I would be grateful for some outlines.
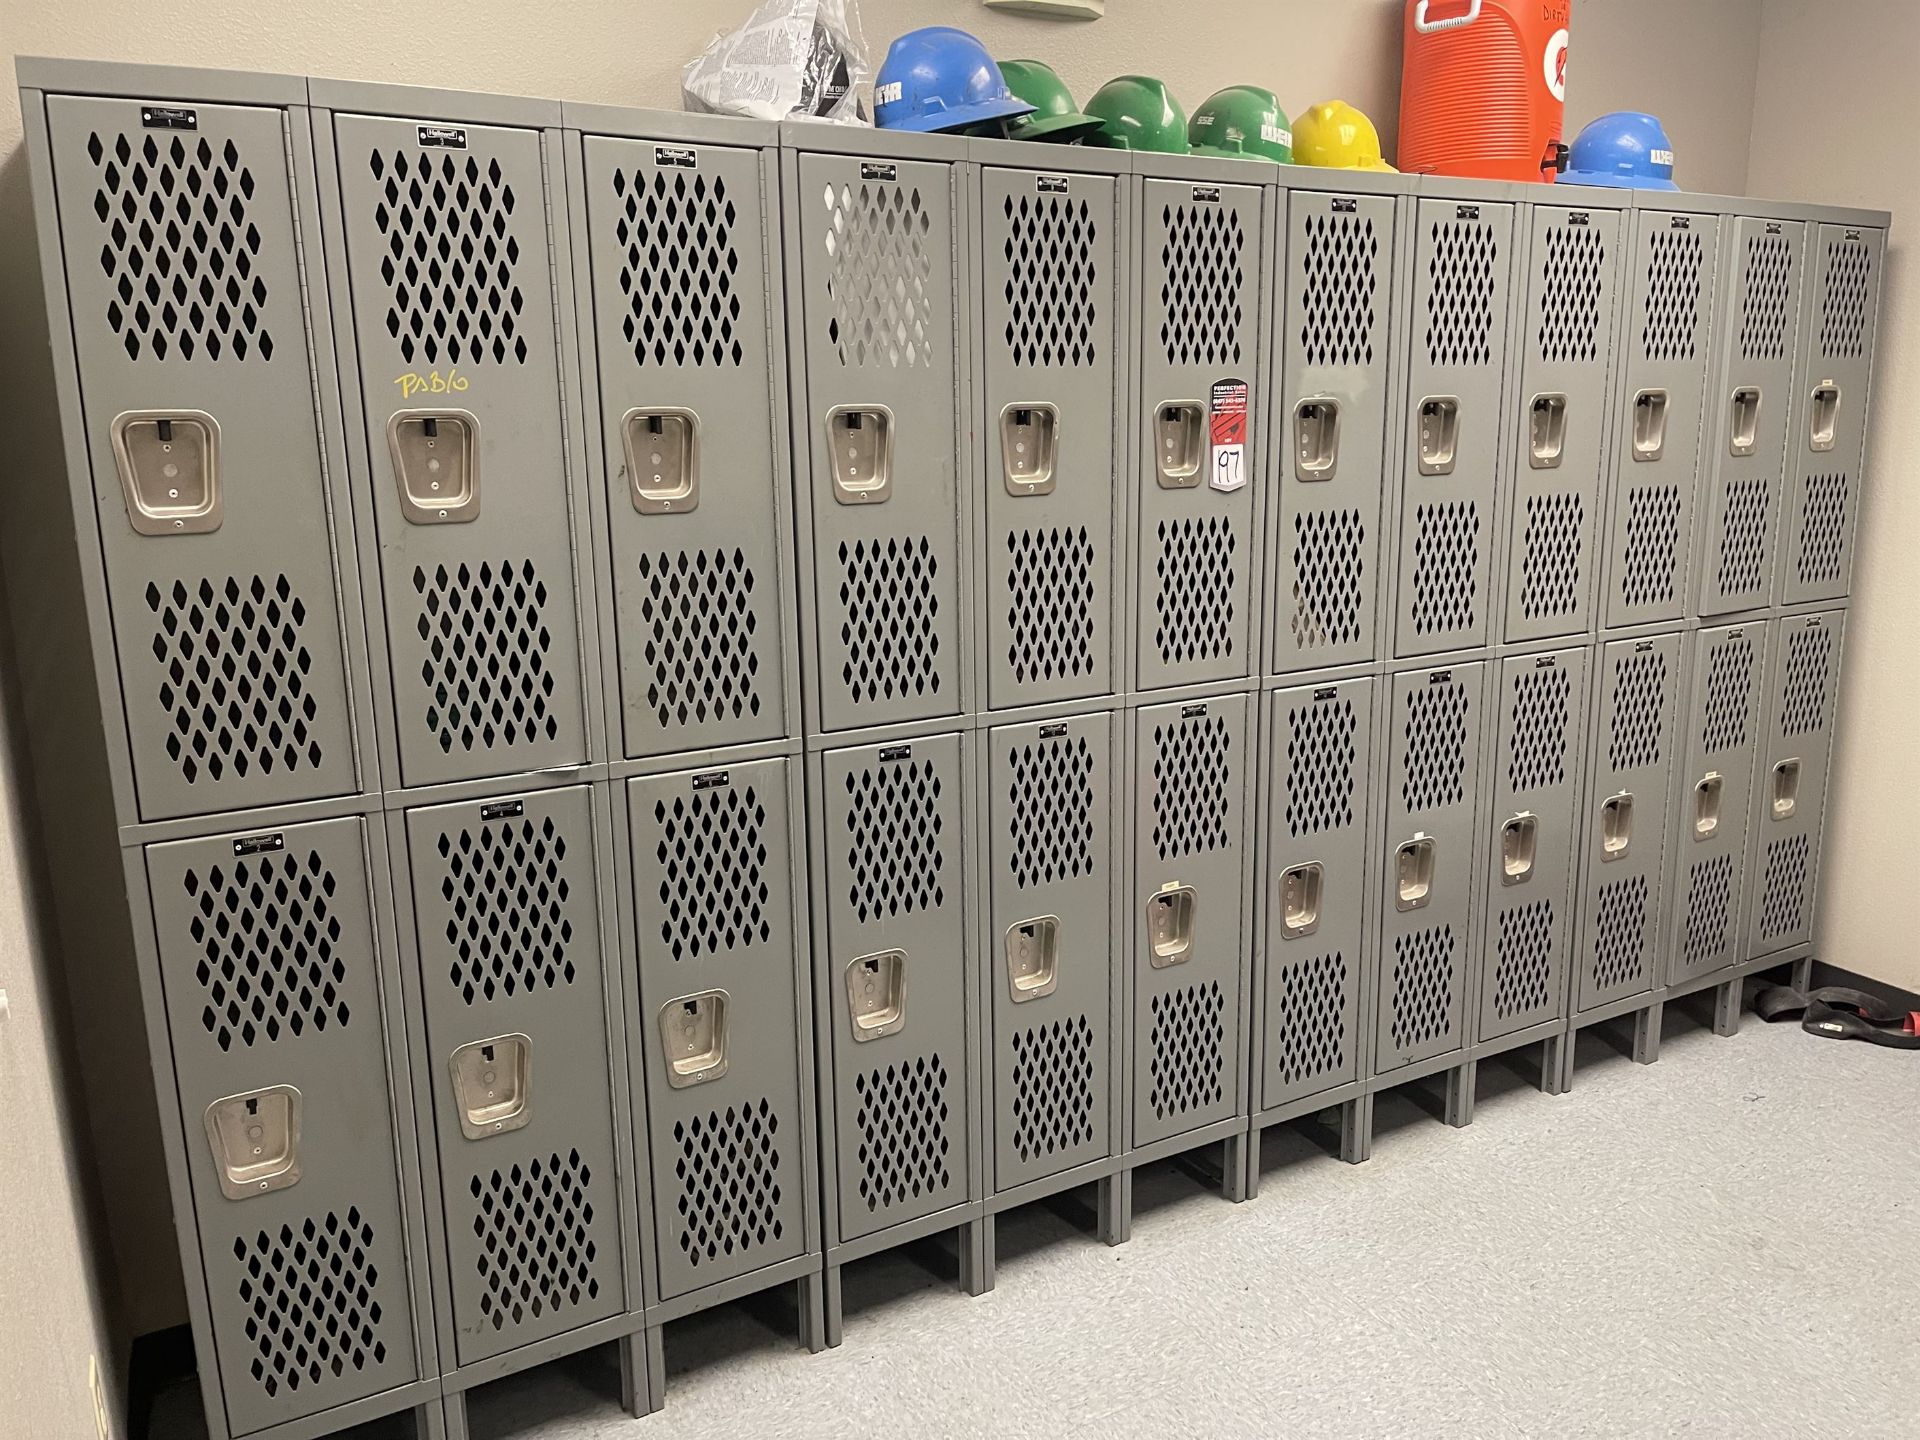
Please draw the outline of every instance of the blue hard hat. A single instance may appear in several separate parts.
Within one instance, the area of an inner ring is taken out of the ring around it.
[[[875,122],[881,128],[923,132],[946,131],[1031,113],[1035,107],[1014,97],[986,48],[970,33],[951,27],[935,26],[910,31],[894,39],[875,79]]]
[[[1568,169],[1559,178],[1559,183],[1631,189],[1677,190],[1673,177],[1673,150],[1659,118],[1642,112],[1616,112],[1594,119],[1582,129],[1571,148]]]

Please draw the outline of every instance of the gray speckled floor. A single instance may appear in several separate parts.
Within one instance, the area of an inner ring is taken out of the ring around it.
[[[1476,1122],[1452,1132],[1403,1096],[1383,1098],[1373,1160],[1343,1166],[1290,1128],[1268,1136],[1260,1198],[1234,1208],[1169,1166],[1142,1174],[1133,1241],[1109,1250],[1042,1206],[1002,1221],[997,1289],[970,1300],[905,1256],[884,1256],[849,1271],[845,1346],[812,1358],[737,1307],[669,1327],[667,1409],[637,1427],[616,1409],[611,1356],[597,1353],[491,1386],[474,1399],[473,1434],[486,1440],[844,1436],[1529,1435],[1907,1435],[1920,1434],[1920,1322],[1907,1287],[1920,1268],[1920,1056],[1818,1040],[1752,1019],[1729,1041],[1672,1012],[1661,1062],[1637,1068],[1596,1035],[1583,1036],[1574,1091],[1554,1100],[1494,1064],[1483,1070]]]

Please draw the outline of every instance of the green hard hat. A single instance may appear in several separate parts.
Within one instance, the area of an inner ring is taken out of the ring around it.
[[[1188,127],[1188,138],[1194,154],[1253,159],[1266,159],[1281,164],[1292,164],[1292,139],[1288,120],[1272,91],[1252,86],[1231,86],[1213,94],[1195,110]]]
[[[1084,140],[1103,130],[1102,120],[1079,111],[1070,93],[1055,71],[1043,62],[1031,60],[998,61],[1001,73],[1011,93],[1018,99],[1034,107],[1033,114],[1018,117],[1006,127],[1007,138],[1056,143],[1071,143]]]
[[[1128,75],[1110,80],[1085,105],[1086,112],[1104,122],[1100,135],[1088,143],[1108,148],[1180,154],[1189,153],[1186,116],[1163,81],[1148,76]]]

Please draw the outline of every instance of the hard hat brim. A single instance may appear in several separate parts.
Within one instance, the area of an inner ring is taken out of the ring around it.
[[[1010,119],[1036,112],[1033,105],[1010,97],[1006,99],[979,102],[975,104],[914,116],[895,124],[878,124],[877,128],[920,133],[940,133],[998,119]]]
[[[1287,163],[1258,151],[1234,149],[1207,145],[1195,144],[1190,147],[1190,153],[1196,156],[1216,158],[1242,159],[1277,164]]]
[[[1641,190],[1671,192],[1678,191],[1680,187],[1673,180],[1654,177],[1628,176],[1605,172],[1584,172],[1569,170],[1560,174],[1557,184],[1624,190]]]
[[[1103,131],[1105,123],[1094,117],[1076,113],[1054,115],[1017,122],[1009,129],[1007,139],[1064,143],[1081,140]]]

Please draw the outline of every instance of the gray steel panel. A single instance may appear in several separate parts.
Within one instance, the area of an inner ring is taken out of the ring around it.
[[[414,809],[405,822],[428,1054],[420,1058],[433,1098],[456,1363],[465,1366],[625,1311],[614,1129],[615,1111],[595,851],[600,825],[588,786],[578,786]],[[518,1129],[467,1139],[450,1061],[461,1047],[514,1034],[531,1040],[530,1120]]]
[[[1330,684],[1275,692],[1269,699],[1268,723],[1262,733],[1271,785],[1262,862],[1265,988],[1259,1109],[1270,1109],[1360,1078],[1360,1012],[1369,850],[1371,843],[1370,781],[1375,740],[1375,678],[1363,677]],[[1319,897],[1310,928],[1289,925],[1284,888],[1288,870],[1318,865]]]
[[[582,763],[587,754],[561,369],[546,168],[538,130],[459,125],[465,148],[422,145],[415,121],[343,113],[334,119],[339,191],[383,592],[401,773],[407,786]],[[388,438],[389,418],[406,410],[469,412],[478,424],[479,512],[464,524],[411,521],[402,505]]]
[[[1405,328],[1408,357],[1405,417],[1396,460],[1400,478],[1396,555],[1398,585],[1393,655],[1414,656],[1479,646],[1489,638],[1494,525],[1502,436],[1501,412],[1515,243],[1514,206],[1425,199],[1418,202],[1411,315]],[[1452,400],[1458,407],[1457,439],[1448,473],[1422,473],[1420,438],[1427,400]]]
[[[202,1363],[217,1364],[231,1430],[239,1436],[416,1380],[396,1142],[380,993],[363,822],[344,817],[250,837],[227,835],[149,846],[146,861],[216,1352]],[[301,1094],[300,1178],[286,1187],[228,1201],[222,1193],[202,1118],[213,1101],[273,1086],[291,1086]]]
[[[771,1265],[805,1252],[800,1049],[809,1013],[797,991],[791,849],[800,819],[789,807],[788,759],[774,758],[705,771],[687,771],[626,782],[638,955],[640,1048],[646,1057],[644,1110],[654,1178],[653,1270],[663,1300]],[[691,998],[717,989],[727,994],[727,1069],[716,1078],[674,1088],[661,1040],[663,1020]]]
[[[988,707],[997,708],[1110,694],[1116,689],[1114,477],[1118,453],[1116,378],[1126,373],[1120,342],[1121,182],[1110,176],[987,168],[981,174],[981,301],[984,311],[981,427],[986,544],[984,553]],[[1058,437],[1050,491],[1013,493],[1006,476],[1003,413],[1024,406],[1054,406]]]
[[[353,793],[358,788],[340,612],[291,178],[287,111],[195,105],[196,131],[144,128],[139,101],[54,95],[46,103],[84,425],[126,715],[107,722],[126,727],[141,819],[152,820]],[[115,416],[128,411],[202,411],[217,422],[221,521],[213,531],[142,536],[129,521],[112,439]]]
[[[792,611],[791,560],[781,542],[776,449],[789,443],[773,393],[773,295],[769,277],[778,274],[778,216],[764,214],[761,151],[588,136],[584,141],[587,236],[600,390],[595,414],[604,463],[625,755],[636,757],[778,739],[787,729],[783,616]],[[626,416],[635,411],[690,411],[698,428],[698,490],[691,507],[641,513],[628,474]]]
[[[1676,723],[1682,671],[1681,635],[1672,633],[1608,643],[1598,651],[1586,787],[1579,937],[1575,951],[1580,969],[1575,1009],[1581,1011],[1651,990],[1658,982],[1657,964],[1666,868],[1664,857],[1669,801],[1678,766]],[[1607,801],[1620,796],[1631,797],[1631,825],[1625,852],[1607,860]]]
[[[986,984],[991,998],[994,1189],[1001,1192],[1105,1157],[1113,1152],[1110,1097],[1115,1058],[1111,998],[1119,984],[1111,870],[1116,755],[1111,714],[1101,713],[1054,721],[1005,726],[988,732],[988,809],[989,921],[983,943]],[[1034,918],[1056,920],[1059,950],[1052,992],[1020,998],[1009,961],[1009,931]]]
[[[822,758],[823,793],[819,796],[827,854],[814,858],[824,883],[828,946],[817,962],[826,965],[832,1053],[823,1067],[823,1092],[831,1095],[837,1140],[832,1191],[840,1241],[851,1240],[964,1202],[970,1197],[967,938],[970,914],[964,871],[967,807],[961,736],[941,735],[916,741],[829,751]],[[896,951],[904,953],[905,1003],[901,1026],[892,1033],[856,1041],[848,1000],[847,968],[858,959]]]
[[[1130,1144],[1135,1150],[1234,1116],[1242,1104],[1239,1038],[1243,1025],[1243,958],[1251,938],[1243,874],[1250,834],[1247,801],[1250,766],[1251,697],[1235,694],[1208,700],[1144,707],[1135,712],[1133,876],[1122,903],[1134,907],[1129,929],[1139,937],[1132,960],[1134,1005]],[[1190,887],[1194,893],[1192,944],[1184,960],[1156,967],[1146,933],[1149,900],[1168,887]]]

